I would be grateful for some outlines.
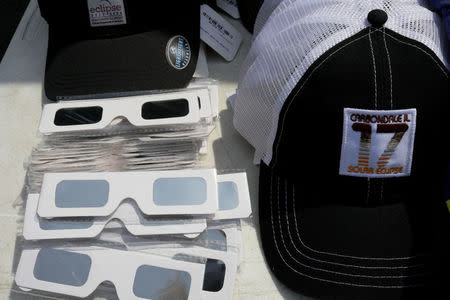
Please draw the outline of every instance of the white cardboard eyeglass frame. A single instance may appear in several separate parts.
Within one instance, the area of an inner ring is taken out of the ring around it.
[[[245,172],[240,173],[224,174],[217,175],[218,183],[228,182],[232,182],[236,185],[238,197],[238,205],[236,208],[229,210],[220,210],[214,214],[213,220],[220,220],[235,219],[248,218],[252,212],[251,203],[248,185],[247,176]]]
[[[157,171],[139,172],[108,172],[86,173],[46,173],[44,176],[39,200],[38,213],[40,217],[49,218],[58,217],[109,216],[116,210],[122,201],[129,198],[133,199],[137,204],[144,215],[207,215],[215,213],[218,209],[218,204],[217,181],[215,169],[191,169],[189,170]],[[153,183],[158,179],[163,179],[165,178],[202,178],[206,184],[206,201],[198,205],[178,205],[162,206],[156,205],[153,199]],[[57,186],[60,182],[69,180],[81,180],[85,181],[94,180],[104,180],[108,182],[109,186],[109,193],[108,200],[104,206],[98,207],[71,207],[69,208],[57,207],[55,203],[55,195]]]
[[[120,226],[123,225],[132,235],[160,235],[183,234],[197,234],[202,232],[207,228],[206,219],[202,218],[159,220],[142,220],[138,214],[142,214],[133,202],[123,202],[111,216],[103,217],[92,217],[91,226],[86,228],[58,229],[49,229],[51,230],[42,229],[40,225],[41,221],[54,222],[59,222],[55,220],[42,220],[37,213],[39,194],[29,194],[27,200],[24,222],[23,235],[26,240],[42,240],[59,239],[82,238],[92,238],[97,236],[103,231],[106,226],[109,228],[112,220],[120,220]]]
[[[225,300],[232,299],[236,275],[238,267],[238,257],[237,253],[229,252],[224,252],[216,250],[207,249],[191,248],[183,248],[179,249],[175,248],[164,248],[160,251],[165,251],[166,255],[171,254],[175,255],[178,254],[182,254],[191,255],[208,259],[214,259],[222,261],[225,265],[225,275],[222,288],[218,291],[214,292],[202,290],[200,299],[204,300],[208,300],[212,299],[217,300]]]
[[[208,89],[204,88],[202,89],[194,89],[190,91],[185,91],[120,98],[91,100],[64,101],[45,105],[42,114],[39,127],[39,131],[44,134],[67,132],[73,132],[89,130],[97,130],[102,129],[110,125],[113,120],[120,117],[126,118],[132,124],[139,127],[150,126],[164,126],[197,124],[203,118],[212,117],[211,101]],[[153,102],[168,101],[178,99],[187,99],[189,110],[187,116],[155,119],[148,120],[141,117],[142,106],[146,103]],[[82,108],[96,106],[103,107],[102,116],[99,122],[91,124],[87,124],[59,126],[54,123],[56,113],[61,109]]]
[[[26,206],[24,222],[23,235],[26,240],[58,239],[77,238],[91,238],[96,236],[101,233],[104,228],[109,225],[112,220],[118,219],[129,232],[134,235],[189,234],[202,233],[206,228],[206,220],[202,218],[163,220],[147,220],[141,222],[139,216],[141,213],[135,203],[131,201],[122,202],[117,209],[112,215],[104,217],[93,217],[91,226],[87,228],[57,229],[46,230],[41,228],[40,223],[41,219],[37,213],[39,194],[29,194]],[[237,186],[238,204],[236,208],[229,210],[218,210],[214,215],[213,220],[221,220],[245,218],[249,217],[251,213],[251,207],[248,189],[246,173],[238,173],[234,174],[217,175],[217,179],[219,184],[223,182],[232,182]],[[46,222],[58,222],[50,219]]]
[[[73,250],[59,249],[61,250],[88,255],[92,262],[87,280],[85,284],[79,287],[44,281],[36,279],[33,271],[38,254],[41,249],[23,249],[15,277],[16,284],[20,287],[29,289],[33,289],[80,297],[88,297],[103,281],[111,281],[115,285],[117,293],[120,299],[144,299],[134,295],[133,292],[134,275],[139,267],[144,265],[155,266],[161,268],[187,272],[191,278],[191,282],[188,299],[193,300],[200,299],[203,282],[205,265],[201,264],[175,260],[160,256],[143,253],[123,251],[111,249],[102,249],[95,247],[88,250]]]
[[[138,251],[141,251],[154,254],[173,257],[178,254],[192,255],[193,256],[220,260],[226,265],[224,282],[222,287],[218,292],[213,292],[202,290],[201,297],[198,299],[207,300],[211,299],[224,300],[231,299],[233,295],[235,280],[238,267],[242,260],[241,256],[243,253],[241,232],[236,227],[214,228],[210,230],[217,230],[222,231],[225,235],[227,247],[227,251],[215,250],[201,246],[197,246],[180,248],[167,248],[163,247],[159,248],[145,248],[141,246]],[[125,244],[131,244],[128,242],[124,241]],[[135,239],[139,240],[142,239],[138,237]]]

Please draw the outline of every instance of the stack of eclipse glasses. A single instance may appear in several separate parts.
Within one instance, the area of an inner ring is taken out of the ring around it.
[[[187,89],[157,94],[132,96],[114,99],[81,100],[67,101],[44,105],[39,130],[42,135],[42,141],[33,151],[28,163],[27,184],[30,192],[34,192],[40,187],[44,172],[93,171],[91,172],[110,171],[189,168],[194,166],[202,153],[206,152],[206,140],[215,127],[214,122],[218,114],[218,86],[212,82],[202,82]]]
[[[239,219],[250,217],[251,210],[246,173],[217,175],[215,169],[187,169],[163,171],[51,173],[45,174],[40,194],[29,194],[26,206],[23,233],[26,243],[21,255],[15,279],[21,289],[81,297],[87,297],[104,281],[112,282],[120,299],[231,299],[236,273],[242,258],[242,239],[240,233]]]
[[[39,129],[44,136],[42,141],[33,151],[27,174],[27,195],[23,228],[24,244],[15,277],[19,292],[31,295],[87,297],[95,292],[108,298],[117,296],[122,299],[232,299],[235,275],[243,256],[240,220],[251,216],[251,208],[246,173],[218,174],[215,169],[196,168],[195,165],[214,126],[217,115],[217,86],[209,85],[165,93],[114,99],[60,102],[44,106]]]

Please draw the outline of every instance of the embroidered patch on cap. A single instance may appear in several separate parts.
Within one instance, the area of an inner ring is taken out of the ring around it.
[[[411,171],[416,122],[416,109],[394,110],[363,110],[359,109],[345,108],[341,157],[339,174],[344,175],[362,177],[379,178],[409,176]]]
[[[91,27],[108,26],[119,25],[127,23],[126,19],[125,8],[123,0],[88,0],[88,7]]]

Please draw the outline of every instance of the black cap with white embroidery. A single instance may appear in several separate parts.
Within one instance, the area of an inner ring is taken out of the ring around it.
[[[442,45],[442,31],[435,15],[417,0],[399,1],[285,1],[291,3],[280,10],[273,9],[256,36],[242,69],[234,106],[234,126],[255,148],[255,161],[260,161],[259,221],[262,244],[268,265],[278,279],[289,287],[309,296],[329,299],[409,299],[418,296],[449,299],[449,291],[444,289],[449,270],[449,242],[450,222],[445,200],[446,170],[449,160],[447,144],[450,107],[450,76]]]

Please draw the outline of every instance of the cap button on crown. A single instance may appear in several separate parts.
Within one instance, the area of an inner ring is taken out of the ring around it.
[[[369,23],[375,27],[381,27],[385,24],[388,19],[388,17],[387,13],[383,10],[379,9],[375,9],[375,10],[370,11],[368,15],[368,19]]]

